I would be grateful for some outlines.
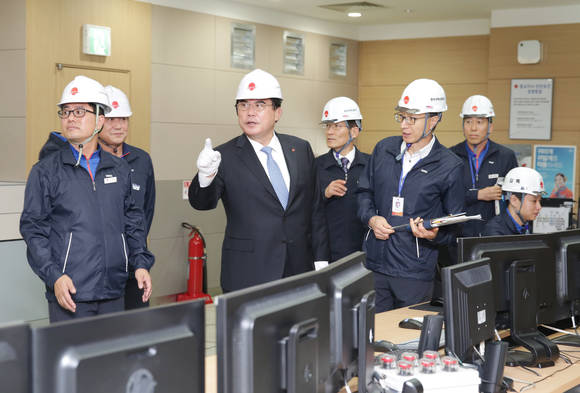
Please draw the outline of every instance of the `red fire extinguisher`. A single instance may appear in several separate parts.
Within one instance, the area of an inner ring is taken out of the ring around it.
[[[204,298],[206,304],[213,303],[211,296],[203,292],[203,269],[206,258],[205,247],[205,243],[202,235],[198,228],[188,223],[182,223],[182,228],[191,229],[188,250],[189,274],[187,292],[183,293],[177,295],[177,301],[184,301],[202,298]]]

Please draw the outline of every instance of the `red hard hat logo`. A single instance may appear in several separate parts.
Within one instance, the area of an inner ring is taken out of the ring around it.
[[[249,83],[248,88],[251,92],[252,91],[254,90],[256,86],[255,87],[255,83],[251,82],[252,83]]]
[[[409,100],[409,96],[405,96],[403,100],[405,104],[408,104],[410,99]]]
[[[112,107],[116,109],[119,107],[119,103],[117,101],[113,101],[112,103]]]
[[[477,112],[478,108],[475,104],[472,108],[473,111],[476,112]]]
[[[324,113],[324,117],[328,117],[328,115],[329,113],[327,109]]]
[[[74,86],[71,90],[71,94],[74,95],[76,95],[78,93],[78,89],[75,87]]]

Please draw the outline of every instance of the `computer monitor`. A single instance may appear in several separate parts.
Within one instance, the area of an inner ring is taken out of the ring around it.
[[[373,355],[375,302],[374,279],[373,273],[365,268],[366,255],[362,252],[355,252],[333,263],[318,273],[326,277],[321,283],[326,287],[325,291],[330,298],[330,377],[327,382],[327,391],[338,392],[352,377],[358,376],[358,388],[360,393],[365,393],[367,385],[371,382],[373,370]]]
[[[580,230],[572,230],[570,231],[559,232],[551,234],[556,238],[556,261],[557,283],[557,291],[558,301],[564,304],[568,304],[572,307],[571,313],[577,312],[580,301]]]
[[[30,351],[30,328],[28,324],[20,323],[0,324],[0,390],[13,393],[30,393],[31,375],[30,370],[31,366]]]
[[[323,276],[316,272],[310,272],[240,290],[216,297],[217,340],[218,364],[218,393],[286,392],[291,393],[324,393],[329,371],[329,330],[330,312],[329,299],[319,283]]]
[[[510,305],[509,269],[514,261],[534,261],[537,281],[539,281],[536,295],[537,301],[538,319],[540,323],[544,321],[551,321],[551,316],[545,314],[551,313],[556,301],[556,282],[555,259],[553,251],[547,239],[550,235],[537,234],[533,235],[521,235],[463,238],[458,238],[458,261],[462,262],[489,257],[495,289],[495,306],[498,313],[496,324],[498,328],[508,328],[508,316]],[[536,315],[535,309],[532,315]]]
[[[512,341],[529,349],[530,353],[508,356],[509,364],[535,365],[546,366],[551,365],[559,356],[558,348],[537,330],[538,323],[551,322],[557,305],[555,259],[548,235],[514,235],[477,238],[458,238],[458,260],[463,261],[489,257],[494,285],[496,308],[496,325],[500,328],[510,328]]]
[[[580,230],[572,230],[550,234],[555,238],[556,261],[557,283],[557,294],[559,306],[559,310],[558,319],[564,319],[570,317],[575,317],[580,311]],[[565,335],[553,340],[555,343],[569,345],[580,346],[580,337],[573,335]]]
[[[473,362],[475,358],[473,348],[480,343],[489,339],[493,338],[495,326],[495,309],[493,280],[489,257],[442,268],[442,278],[444,298],[445,336],[446,348],[447,352],[466,362]]]
[[[204,393],[204,363],[205,359],[204,322],[204,300],[181,303],[56,323],[47,326],[32,329],[33,361],[33,392],[73,393],[136,392],[186,392]]]

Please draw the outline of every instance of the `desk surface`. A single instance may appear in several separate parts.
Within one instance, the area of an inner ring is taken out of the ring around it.
[[[560,346],[560,350],[570,358],[574,364],[570,365],[560,358],[555,366],[542,369],[532,368],[539,376],[521,367],[506,367],[504,372],[506,376],[516,379],[514,386],[517,392],[524,391],[534,393],[560,393],[580,384],[580,348]],[[419,330],[403,329],[398,327],[399,321],[405,318],[423,316],[435,313],[426,311],[403,308],[375,315],[375,340],[388,340],[396,344],[418,338],[420,334]],[[206,356],[205,369],[205,393],[217,393],[217,355]]]

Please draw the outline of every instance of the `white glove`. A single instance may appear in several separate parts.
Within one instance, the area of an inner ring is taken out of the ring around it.
[[[327,261],[314,261],[315,272],[316,271],[321,270],[329,265],[329,262]]]
[[[198,176],[199,183],[201,188],[207,187],[211,184],[217,173],[219,165],[221,161],[221,156],[220,152],[213,150],[212,145],[211,139],[207,138],[205,142],[205,146],[200,153],[197,160]]]

